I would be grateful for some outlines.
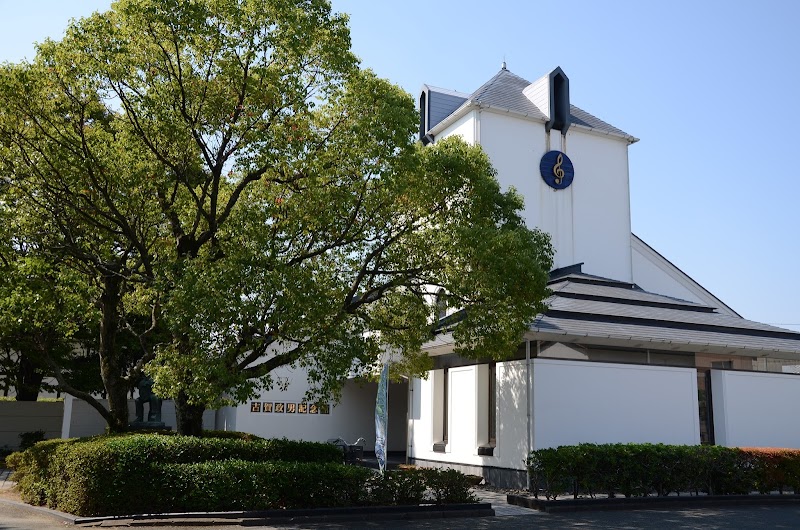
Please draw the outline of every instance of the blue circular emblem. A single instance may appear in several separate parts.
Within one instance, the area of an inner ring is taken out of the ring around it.
[[[566,154],[559,151],[548,151],[542,158],[540,164],[540,173],[545,182],[551,187],[555,189],[564,189],[571,185],[574,177],[574,168],[572,163]]]

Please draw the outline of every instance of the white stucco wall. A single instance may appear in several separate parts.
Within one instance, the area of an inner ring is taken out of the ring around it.
[[[567,134],[566,151],[575,168],[575,179],[569,189],[573,190],[574,263],[585,262],[583,270],[588,273],[624,281],[631,281],[631,260],[630,237],[631,230],[628,170],[628,144],[625,140],[593,134],[572,127]],[[566,266],[572,263],[563,263],[558,266]],[[545,187],[544,181],[539,179]]]
[[[581,443],[646,442],[680,444],[700,444],[696,370],[692,368],[660,367],[533,358],[531,362],[533,389],[531,442],[534,449]],[[483,444],[481,426],[488,418],[479,406],[487,397],[480,392],[486,380],[480,376],[482,366],[450,368],[449,439],[444,453],[433,451],[433,444],[440,441],[434,432],[442,417],[437,417],[436,380],[435,371],[425,380],[415,380],[410,430],[413,446],[410,457],[425,461],[524,470],[524,460],[528,452],[527,385],[526,361],[497,362],[497,393],[496,446],[492,456],[478,456],[478,446]]]
[[[437,401],[435,397],[436,375],[441,374],[441,370],[431,372],[426,380],[414,379],[413,384],[413,398],[411,419],[409,429],[411,440],[410,457],[428,461],[478,466],[487,466],[510,469],[524,470],[524,460],[527,453],[526,418],[525,361],[497,362],[497,406],[496,431],[497,445],[492,456],[478,456],[478,446],[485,444],[488,424],[488,411],[487,407],[488,385],[486,366],[472,366],[449,369],[450,395],[448,413],[448,443],[444,453],[433,451],[433,444],[441,441],[436,433],[441,417],[437,412]]]
[[[0,447],[7,446],[13,449],[18,448],[21,441],[19,437],[20,433],[43,430],[46,439],[56,438],[60,436],[64,403],[60,401],[54,402],[46,402],[0,401]]]
[[[351,380],[343,388],[341,401],[337,404],[330,402],[330,414],[303,414],[251,412],[251,402],[260,402],[263,411],[263,403],[301,403],[308,387],[303,370],[284,370],[281,374],[289,374],[290,383],[285,392],[277,389],[261,393],[259,397],[224,412],[220,418],[234,429],[268,438],[279,437],[310,441],[324,441],[340,437],[352,444],[360,437],[366,438],[365,450],[374,452],[375,440],[375,404],[377,392],[377,383],[363,383]],[[408,401],[407,384],[393,383],[389,385],[389,417],[387,441],[387,451],[405,451],[406,445],[407,405]],[[231,410],[235,410],[235,418],[231,418]]]
[[[645,290],[648,291],[698,303],[704,302],[671,274],[669,270],[650,258],[647,253],[634,249],[632,254],[633,262],[633,281]]]
[[[722,370],[711,370],[711,380],[715,442],[719,445],[735,447],[757,447],[800,448],[800,420],[798,420],[797,405],[800,401],[800,376],[791,374],[727,371]]]
[[[540,359],[534,359],[534,445],[535,449],[582,443],[639,443],[700,444],[697,392],[697,377],[695,369]]]
[[[527,391],[527,370],[525,361],[512,361],[497,364],[497,445],[493,457],[487,459],[486,464],[506,468],[525,470],[524,462],[528,453],[528,438],[527,401],[529,397]]]
[[[539,175],[539,160],[545,152],[545,131],[542,123],[486,111],[480,111],[480,144],[489,157],[497,173],[498,180],[504,190],[512,186],[524,197],[525,202],[523,215],[529,227],[538,227],[550,231],[556,226],[554,222],[543,226],[543,218],[550,219],[540,212],[543,193],[550,200],[558,198],[558,194],[549,191]]]
[[[575,167],[575,178],[569,189],[553,190],[541,178],[539,164],[547,149],[547,138],[543,123],[482,109],[477,116],[479,142],[490,158],[503,188],[513,186],[523,195],[525,202],[524,216],[529,227],[537,227],[549,233],[556,251],[554,267],[558,268],[584,261],[584,272],[631,282],[630,220],[627,142],[621,139],[599,135],[575,128],[569,130],[564,147],[559,130],[550,133],[550,150],[565,150]]]
[[[436,135],[437,140],[445,138],[452,135],[460,135],[467,143],[475,145],[476,141],[476,131],[477,125],[476,121],[477,113],[474,111],[470,111],[443,130],[443,131]]]
[[[104,433],[107,426],[106,422],[98,412],[85,401],[76,399],[68,395],[65,399],[65,419],[62,425],[62,437],[69,438],[92,436]],[[174,401],[165,399],[162,403],[162,421],[174,431],[177,425]],[[203,429],[212,430],[216,428],[215,411],[211,410],[206,410],[203,415]],[[128,400],[129,419],[135,419],[135,400]],[[107,400],[99,400],[104,406],[108,406]],[[146,418],[149,407],[145,406],[144,413]]]
[[[733,316],[739,316],[732,310],[670,262],[636,237],[631,234],[632,262],[633,282],[640,286],[644,290],[706,305],[717,308],[719,312]]]

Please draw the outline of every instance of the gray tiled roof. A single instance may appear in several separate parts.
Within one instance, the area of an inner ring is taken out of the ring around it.
[[[541,333],[579,337],[607,339],[620,339],[637,342],[668,345],[677,350],[679,345],[695,346],[698,351],[704,346],[734,350],[757,350],[767,352],[780,352],[800,355],[800,338],[790,339],[778,337],[760,336],[713,331],[695,330],[624,323],[598,322],[555,317],[545,315],[532,326],[532,331]]]
[[[470,95],[468,99],[462,106],[469,105],[470,102],[526,115],[544,121],[548,120],[546,115],[524,95],[523,91],[531,82],[515,74],[504,68]],[[589,113],[571,104],[571,123],[584,126],[607,133],[623,136],[630,139],[635,140],[631,135],[603,121]]]
[[[634,138],[629,134],[603,121],[591,114],[571,104],[570,109],[571,119],[572,123],[589,127],[596,130],[619,135],[631,138]]]
[[[645,306],[636,304],[577,299],[554,296],[551,300],[549,306],[550,311],[568,312],[586,318],[601,316],[606,317],[617,317],[640,321],[644,320],[651,321],[655,326],[662,323],[679,324],[687,324],[733,330],[763,331],[768,332],[783,333],[789,331],[783,329],[752,321],[715,312],[703,312],[669,308]],[[796,339],[800,342],[800,333]]]
[[[646,303],[684,306],[689,309],[709,311],[714,309],[705,305],[668,296],[652,293],[639,289],[632,289],[619,281],[618,286],[600,285],[590,281],[569,281],[569,277],[549,284],[549,288],[555,292],[570,294],[601,297],[609,297]],[[582,274],[576,279],[592,277]]]
[[[427,89],[428,96],[427,107],[429,122],[428,129],[432,129],[437,124],[450,115],[464,103],[468,99],[469,95],[436,87],[424,85],[423,89]]]
[[[547,117],[523,94],[523,90],[532,83],[516,75],[506,69],[501,69],[496,75],[470,95],[469,99],[476,103],[492,106],[528,115],[546,121]]]
[[[580,274],[576,274],[551,282],[552,295],[548,301],[549,311],[538,317],[530,330],[536,334],[668,344],[673,348],[686,349],[691,346],[736,350],[752,350],[800,354],[800,333],[720,313],[711,307],[643,291],[629,284]]]

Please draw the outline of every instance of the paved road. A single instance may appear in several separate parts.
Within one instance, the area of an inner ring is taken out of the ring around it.
[[[504,495],[483,490],[477,492],[482,501],[492,503],[496,511],[496,517],[461,519],[441,519],[417,521],[385,521],[250,527],[254,529],[287,528],[301,528],[325,530],[401,528],[418,529],[571,529],[738,529],[786,528],[791,529],[800,528],[800,506],[758,506],[718,509],[649,510],[595,512],[582,512],[563,514],[548,514],[506,504]],[[0,500],[0,530],[62,530],[76,527],[46,513],[38,511],[26,506],[19,506]],[[242,526],[179,526],[180,530],[242,530]],[[8,488],[11,484],[0,475],[0,488]],[[168,525],[156,528],[173,528]]]
[[[371,529],[389,528],[430,529],[461,529],[465,528],[484,529],[588,529],[727,529],[798,528],[800,524],[800,507],[745,507],[743,508],[675,510],[671,511],[637,511],[593,512],[562,514],[546,514],[532,511],[526,515],[512,515],[473,519],[442,519],[422,521],[377,521],[373,523],[357,523],[248,527],[253,529],[284,528],[298,528],[336,530],[356,528]],[[68,525],[58,519],[24,508],[20,508],[0,502],[0,530],[64,530]],[[200,527],[181,526],[179,530],[209,530],[208,526]],[[239,526],[212,527],[216,530],[242,530]]]

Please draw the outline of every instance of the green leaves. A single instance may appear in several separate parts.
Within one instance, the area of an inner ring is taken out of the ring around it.
[[[421,374],[429,365],[421,349],[436,328],[431,301],[440,288],[463,314],[453,332],[460,354],[500,358],[511,352],[542,304],[552,252],[546,235],[526,229],[518,214],[523,202],[513,190],[501,192],[486,154],[454,137],[424,148],[413,140],[418,117],[412,96],[370,71],[360,69],[350,47],[346,17],[333,13],[325,0],[119,0],[111,10],[73,23],[62,41],[43,43],[33,64],[5,66],[0,73],[0,159],[23,217],[49,253],[69,263],[96,292],[103,318],[101,349],[106,389],[120,398],[141,363],[156,380],[156,391],[167,397],[183,396],[190,405],[214,406],[243,400],[275,383],[271,375],[280,366],[303,367],[311,383],[308,399],[336,396],[346,375],[368,375],[379,356],[390,351],[407,374]],[[113,322],[140,323],[138,365],[121,354]]]

